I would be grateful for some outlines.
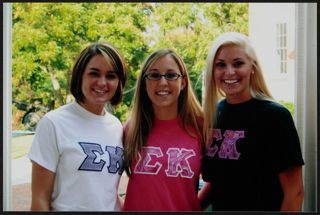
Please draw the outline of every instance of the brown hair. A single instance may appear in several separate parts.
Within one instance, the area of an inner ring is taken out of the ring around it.
[[[114,96],[110,101],[111,105],[116,105],[120,103],[123,95],[123,91],[126,80],[126,67],[125,62],[119,51],[115,47],[108,43],[104,42],[94,42],[85,48],[80,54],[77,59],[72,71],[72,74],[70,90],[72,94],[75,98],[77,102],[84,102],[84,96],[81,88],[82,84],[82,79],[84,72],[86,66],[93,56],[101,54],[100,55],[104,56],[107,61],[113,68],[117,74],[119,78],[119,83],[116,91]]]
[[[170,49],[160,49],[160,50],[153,52],[145,61],[143,65],[136,84],[136,88],[132,103],[130,118],[128,122],[128,131],[125,140],[125,164],[127,173],[130,175],[130,164],[133,158],[136,158],[144,145],[145,146],[148,135],[153,125],[154,115],[152,103],[147,94],[145,84],[145,74],[158,59],[168,55],[174,59],[178,66],[181,74],[186,77],[186,85],[179,95],[178,102],[178,113],[181,123],[184,128],[190,135],[199,137],[200,141],[203,147],[202,128],[199,122],[203,115],[201,107],[193,91],[190,81],[186,66],[181,58],[177,53]],[[196,134],[194,134],[186,128],[189,125],[196,129]]]

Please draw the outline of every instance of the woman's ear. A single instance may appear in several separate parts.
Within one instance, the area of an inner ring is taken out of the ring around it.
[[[252,65],[251,73],[252,75],[255,74],[255,69],[256,69],[254,65]]]
[[[187,83],[187,79],[184,75],[182,78],[181,85],[181,91],[186,87]]]

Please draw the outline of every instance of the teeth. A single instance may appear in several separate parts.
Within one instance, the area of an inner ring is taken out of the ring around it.
[[[107,91],[101,90],[95,90],[96,92],[102,94],[106,92]]]
[[[156,93],[159,95],[168,95],[170,93],[166,91],[161,91]]]
[[[237,80],[224,80],[224,82],[228,84],[232,84],[237,82]]]

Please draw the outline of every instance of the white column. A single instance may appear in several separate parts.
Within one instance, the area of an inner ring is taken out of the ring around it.
[[[305,163],[303,174],[304,179],[305,195],[303,209],[303,211],[316,211],[319,209],[317,193],[318,188],[317,181],[317,101],[317,3],[296,3],[296,60],[296,67],[295,112],[295,120],[297,125],[297,129],[300,137],[302,150]]]
[[[11,113],[12,93],[11,78],[12,70],[12,56],[11,52],[12,38],[11,32],[12,26],[12,14],[11,3],[3,3],[3,51],[3,114],[3,211],[7,211],[12,210],[12,204],[11,169],[11,119],[12,111]]]

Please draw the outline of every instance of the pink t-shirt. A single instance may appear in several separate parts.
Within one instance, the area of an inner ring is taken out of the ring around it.
[[[198,139],[189,135],[179,124],[178,119],[173,120],[156,120],[147,140],[147,145],[143,149],[140,158],[132,163],[132,173],[128,184],[124,206],[124,211],[192,211],[201,210],[200,204],[196,193],[201,164],[201,147]]]

